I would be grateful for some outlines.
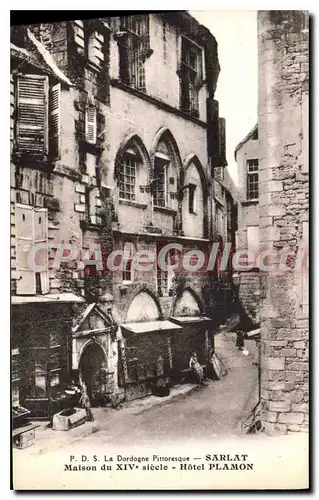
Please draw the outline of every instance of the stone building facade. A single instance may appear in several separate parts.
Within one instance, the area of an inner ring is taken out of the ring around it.
[[[238,270],[236,274],[236,280],[238,284],[238,294],[239,300],[246,314],[253,324],[259,324],[260,288],[260,273],[258,267],[259,241],[259,157],[258,134],[258,124],[254,127],[237,146],[235,150],[235,160],[237,164],[238,183],[237,190],[238,222],[236,250],[244,252],[248,250],[254,253],[255,259],[246,269]]]
[[[279,252],[287,252],[287,270],[277,273],[271,270],[262,277],[260,318],[261,322],[261,388],[262,422],[266,431],[283,433],[308,430],[308,361],[309,357],[308,308],[308,271],[307,264],[309,208],[308,134],[309,36],[308,13],[304,11],[258,11],[259,72],[259,96],[258,125],[260,193],[259,198],[260,244],[263,249],[274,251],[268,265],[274,266],[279,258]]]
[[[218,103],[214,98],[219,71],[217,44],[212,34],[187,13],[181,12],[42,24],[12,29],[12,128],[11,199],[13,339],[12,352],[16,373],[16,398],[36,416],[46,416],[55,410],[59,394],[71,378],[81,374],[93,399],[99,395],[106,400],[121,394],[130,399],[148,394],[156,381],[178,379],[187,367],[190,351],[197,350],[202,364],[206,363],[213,342],[215,294],[219,278],[217,274],[182,269],[178,255],[188,253],[189,264],[196,267],[196,250],[208,255],[214,236],[211,188],[214,168],[225,166],[224,123],[218,116]],[[156,265],[150,270],[132,265],[135,253],[157,255],[166,244],[182,246],[169,252],[166,263],[176,265],[174,271],[159,269]],[[31,271],[26,263],[30,248],[36,244],[43,244],[36,257],[37,268]],[[115,268],[110,272],[109,259],[112,251],[126,251],[125,265],[114,260]],[[98,268],[93,260],[103,261]]]

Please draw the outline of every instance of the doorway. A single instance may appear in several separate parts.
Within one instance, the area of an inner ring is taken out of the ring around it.
[[[105,354],[101,346],[97,343],[91,343],[85,347],[81,357],[79,367],[82,378],[86,385],[88,394],[90,401],[94,404],[101,397],[103,390],[102,378],[101,376],[102,368],[105,368],[106,362]]]

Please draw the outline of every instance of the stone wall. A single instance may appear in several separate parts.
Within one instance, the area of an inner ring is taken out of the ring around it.
[[[258,115],[260,158],[260,241],[263,249],[279,251],[285,249],[301,259],[307,247],[308,219],[309,208],[308,203],[309,190],[308,177],[308,84],[309,80],[308,29],[308,14],[304,11],[258,11],[259,72],[259,106]],[[263,277],[261,291],[261,387],[262,421],[266,431],[283,433],[308,430],[308,272],[304,265],[302,273],[296,263],[290,270],[277,274],[270,272]]]
[[[237,278],[238,282],[238,295],[240,303],[249,319],[254,325],[258,325],[260,321],[260,316],[259,312],[260,304],[260,272],[241,272]]]

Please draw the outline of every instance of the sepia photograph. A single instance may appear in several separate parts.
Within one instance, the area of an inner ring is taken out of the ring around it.
[[[309,12],[304,10],[88,11],[16,11],[11,11],[10,42],[10,237],[11,281],[11,490],[307,490],[309,486],[309,286],[308,251],[309,205]]]

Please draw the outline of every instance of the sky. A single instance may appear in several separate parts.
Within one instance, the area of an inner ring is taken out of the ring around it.
[[[229,171],[235,182],[237,178],[236,165],[234,158],[234,150],[238,143],[244,138],[257,122],[258,67],[257,34],[257,12],[248,10],[234,11],[209,10],[211,11],[189,11],[201,24],[206,26],[216,38],[218,45],[218,55],[221,68],[216,90],[215,97],[219,102],[219,114],[226,119],[226,148]]]

